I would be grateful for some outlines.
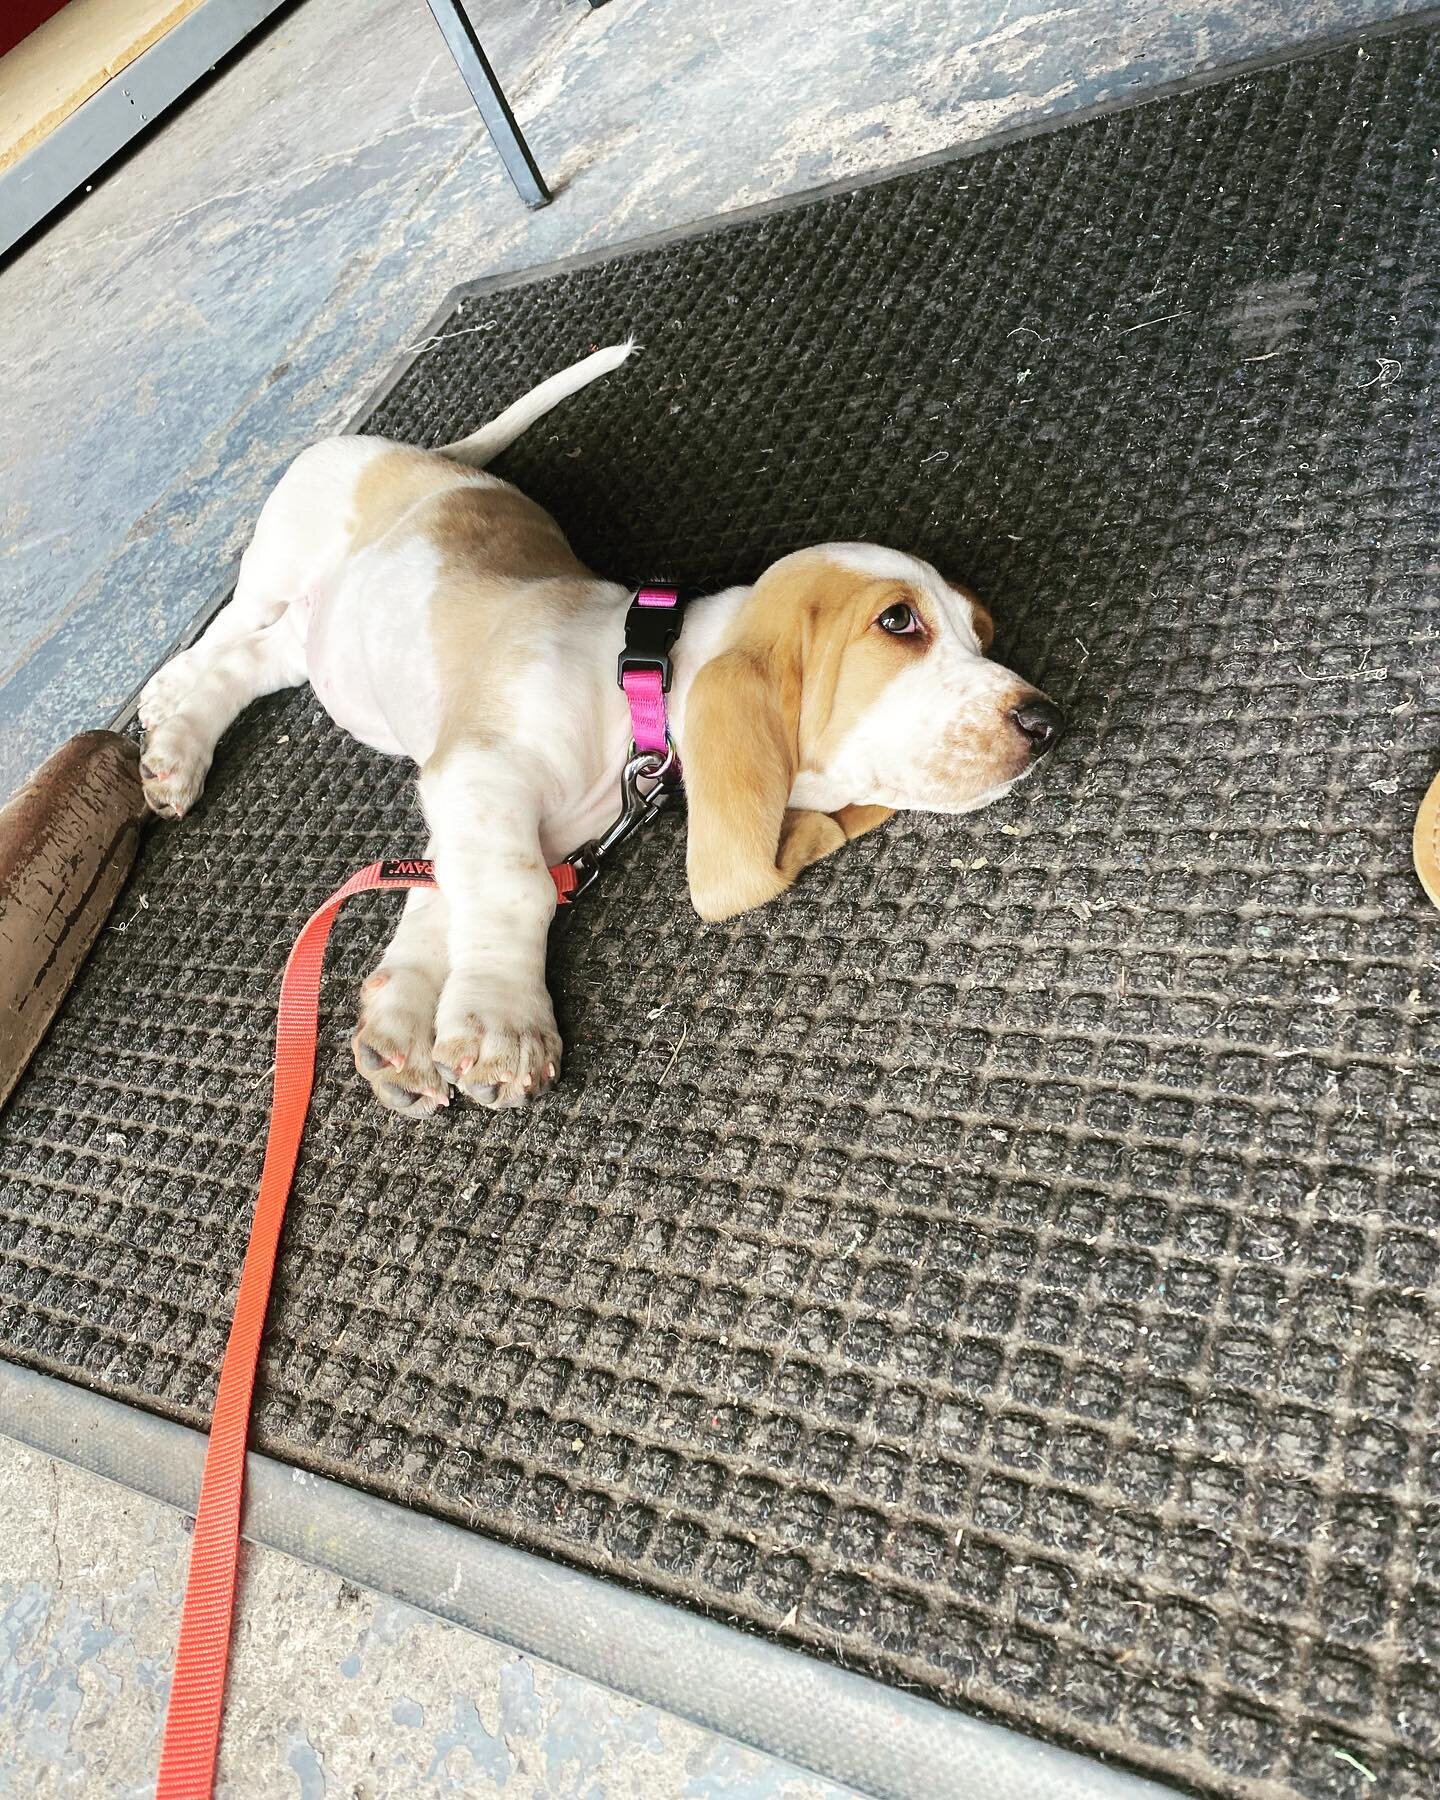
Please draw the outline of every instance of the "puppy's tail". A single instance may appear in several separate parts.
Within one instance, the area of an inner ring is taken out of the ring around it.
[[[482,428],[459,441],[440,447],[438,453],[471,467],[482,468],[558,404],[593,381],[619,367],[637,347],[632,339],[597,351],[548,378]]]

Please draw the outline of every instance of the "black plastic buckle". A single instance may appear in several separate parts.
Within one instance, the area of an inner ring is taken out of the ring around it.
[[[671,607],[643,607],[633,600],[627,612],[625,624],[625,646],[617,659],[617,685],[623,686],[625,673],[650,670],[660,674],[663,692],[668,693],[671,685],[672,667],[669,654],[680,634],[682,610],[678,602]]]

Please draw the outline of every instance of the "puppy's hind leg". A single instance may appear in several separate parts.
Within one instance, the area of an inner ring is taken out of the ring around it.
[[[220,737],[249,702],[284,687],[299,685],[307,679],[303,641],[292,619],[283,610],[276,622],[262,629],[219,634],[213,631],[160,672],[142,697],[141,722],[147,729],[141,772],[147,802],[160,816],[180,819],[198,798]]]
[[[139,722],[147,732],[156,728],[184,701],[204,670],[214,662],[223,646],[266,629],[278,622],[299,592],[298,577],[279,531],[268,528],[275,495],[261,516],[254,539],[242,556],[234,594],[217,612],[196,642],[170,659],[150,677],[142,691],[138,708]]]
[[[351,1044],[356,1066],[383,1105],[410,1118],[423,1118],[449,1102],[449,1088],[433,1063],[436,1009],[448,968],[447,940],[449,921],[447,901],[437,889],[413,889],[408,893],[399,925],[378,966],[362,985],[360,1016]]]

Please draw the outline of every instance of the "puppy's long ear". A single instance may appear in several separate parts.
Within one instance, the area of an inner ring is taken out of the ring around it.
[[[783,891],[793,878],[778,867],[780,833],[796,770],[799,686],[754,653],[738,649],[725,652],[702,667],[695,678],[687,704],[682,749],[689,816],[687,866],[693,904],[703,919],[718,920],[769,901]]]

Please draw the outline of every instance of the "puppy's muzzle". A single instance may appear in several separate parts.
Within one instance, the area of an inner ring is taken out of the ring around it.
[[[1031,755],[1038,758],[1054,747],[1063,735],[1065,727],[1064,719],[1058,707],[1042,696],[1036,695],[1023,701],[1011,714],[1012,721],[1029,746]]]

